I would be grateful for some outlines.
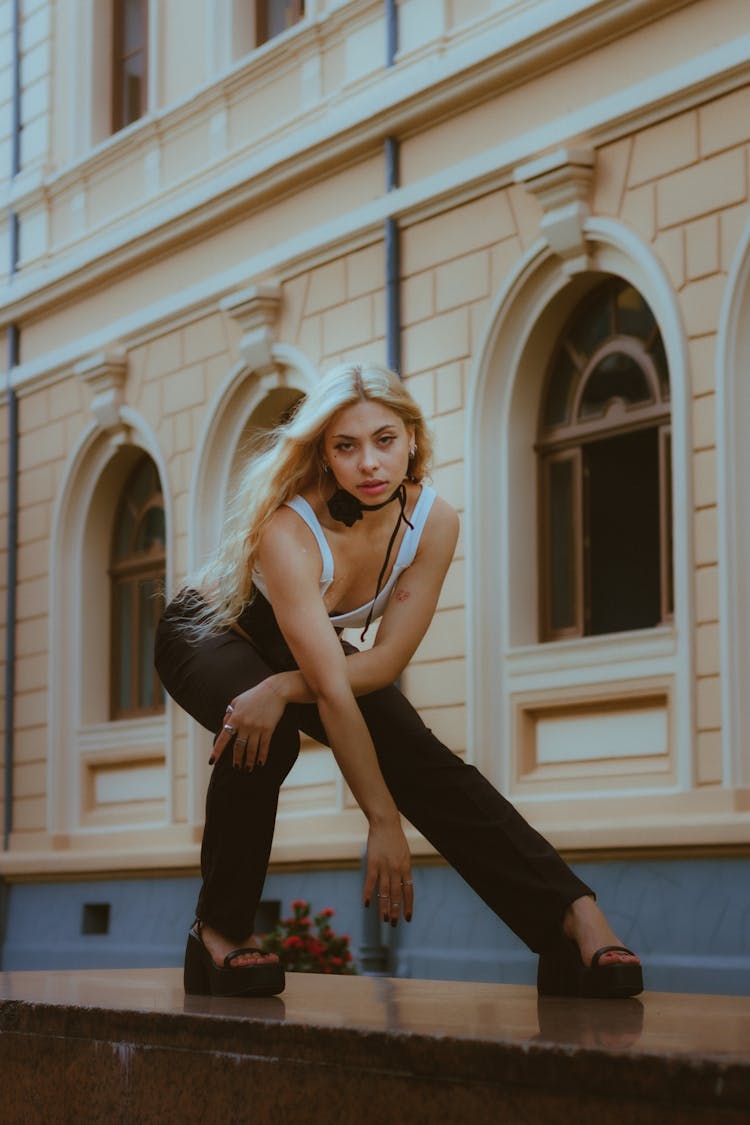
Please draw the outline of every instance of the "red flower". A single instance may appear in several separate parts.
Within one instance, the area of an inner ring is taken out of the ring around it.
[[[335,913],[331,907],[325,908],[311,919],[313,912],[309,903],[299,898],[291,902],[292,916],[282,919],[272,933],[264,937],[262,945],[265,950],[278,953],[286,971],[294,971],[330,974],[341,973],[350,975],[356,972],[351,953],[346,949],[351,937],[336,935],[330,926],[330,919]]]

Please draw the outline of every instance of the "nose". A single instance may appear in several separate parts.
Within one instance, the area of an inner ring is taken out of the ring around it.
[[[367,472],[372,472],[379,464],[377,449],[374,445],[368,443],[363,445],[360,460],[360,470]]]

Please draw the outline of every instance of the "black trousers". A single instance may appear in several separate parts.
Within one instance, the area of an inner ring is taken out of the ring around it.
[[[374,744],[383,776],[398,808],[508,926],[536,953],[556,945],[563,915],[571,901],[593,893],[566,865],[551,845],[527,823],[506,799],[472,766],[465,763],[436,738],[396,686],[388,686],[357,699]],[[315,704],[289,704],[275,731],[266,764],[250,772],[233,770],[231,753],[227,749],[214,767],[207,794],[205,824],[201,854],[202,883],[196,916],[234,942],[242,942],[251,932],[269,861],[280,787],[298,756],[300,730],[325,745],[327,738]],[[214,735],[220,730],[229,700],[274,673],[296,667],[268,602],[258,594],[239,622],[254,641],[250,644],[232,630],[191,644],[180,625],[195,603],[190,596],[171,602],[160,621],[156,642],[156,667],[167,691],[183,709]]]

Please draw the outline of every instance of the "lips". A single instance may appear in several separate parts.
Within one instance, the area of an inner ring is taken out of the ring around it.
[[[379,493],[387,488],[387,482],[379,481],[371,481],[369,482],[365,482],[358,486],[358,490],[362,491],[370,495],[378,494]]]

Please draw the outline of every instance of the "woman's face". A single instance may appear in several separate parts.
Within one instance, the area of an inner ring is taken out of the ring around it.
[[[343,409],[333,417],[325,432],[323,446],[324,458],[338,484],[365,504],[374,504],[388,498],[402,482],[408,471],[410,445],[413,439],[413,427],[408,427],[397,413],[381,403],[365,400]]]

